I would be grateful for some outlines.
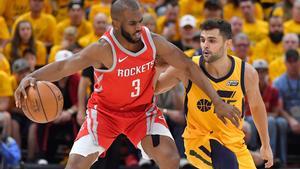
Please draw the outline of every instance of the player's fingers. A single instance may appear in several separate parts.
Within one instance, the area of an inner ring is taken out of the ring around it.
[[[242,113],[241,112],[237,107],[233,106],[234,115],[235,114],[239,117],[237,118],[242,118]]]
[[[14,92],[16,93],[14,95],[16,107],[19,108],[20,102],[20,93],[18,89]]]
[[[219,116],[218,117],[226,126],[227,122],[226,119],[222,116],[217,115]]]
[[[265,164],[265,168],[269,168],[273,166],[273,159],[271,158],[269,159],[268,160]]]
[[[24,87],[22,85],[20,89],[21,89],[21,92],[25,99],[27,99],[27,95]]]
[[[227,117],[232,123],[233,124],[237,127],[239,126],[239,121],[237,117],[236,118],[236,114],[230,113],[229,114],[228,112]]]
[[[30,86],[35,87],[36,85],[36,79],[34,78],[33,77],[30,81]]]

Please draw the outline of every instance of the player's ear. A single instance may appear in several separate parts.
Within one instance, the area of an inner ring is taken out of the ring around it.
[[[227,39],[225,42],[226,47],[228,48],[232,48],[232,39]]]
[[[120,21],[113,19],[112,21],[112,25],[115,30],[119,30],[121,26],[121,25]]]

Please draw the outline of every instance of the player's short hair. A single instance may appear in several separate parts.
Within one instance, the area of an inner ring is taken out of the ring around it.
[[[201,26],[201,30],[203,31],[204,30],[208,30],[217,29],[219,30],[221,35],[222,35],[224,39],[229,40],[227,39],[232,39],[232,35],[231,24],[228,22],[222,19],[210,19],[206,20]]]

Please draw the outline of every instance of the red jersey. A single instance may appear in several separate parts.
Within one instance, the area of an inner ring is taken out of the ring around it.
[[[124,48],[117,40],[113,33],[113,29],[111,29],[104,34],[100,39],[103,39],[109,43],[111,47],[113,55],[113,66],[108,70],[94,69],[94,77],[95,79],[94,90],[88,102],[88,108],[104,109],[108,111],[135,111],[145,110],[152,105],[152,101],[154,93],[153,82],[153,78],[155,74],[155,69],[154,65],[155,61],[156,49],[149,30],[149,29],[143,26],[141,33],[141,39],[144,45],[144,47],[138,52],[134,53]]]

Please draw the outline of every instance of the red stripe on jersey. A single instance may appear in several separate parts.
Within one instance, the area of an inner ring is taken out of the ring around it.
[[[106,32],[101,38],[107,41],[111,45],[113,56],[113,65],[111,69],[107,70],[103,70],[95,69],[94,74],[95,79],[94,92],[88,102],[88,107],[93,108],[96,104],[99,109],[104,109],[108,111],[111,110],[124,112],[138,110],[136,111],[144,110],[150,106],[151,106],[154,92],[153,85],[153,79],[155,72],[154,64],[156,51],[150,32],[146,27],[143,27],[141,33],[141,38],[145,46],[138,52],[134,53],[125,49],[118,41],[113,34],[113,29]]]

